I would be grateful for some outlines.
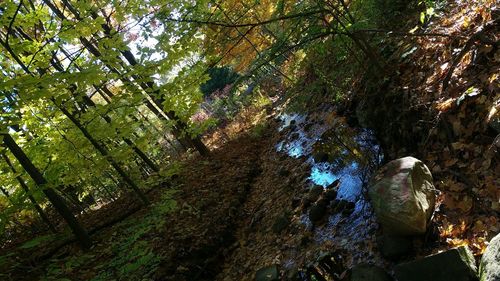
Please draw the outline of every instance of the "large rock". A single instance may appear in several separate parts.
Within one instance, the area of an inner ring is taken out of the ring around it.
[[[408,254],[413,251],[413,242],[411,237],[405,236],[397,236],[384,235],[377,237],[377,243],[381,253],[384,257],[390,260],[395,260],[399,258]]]
[[[353,267],[341,281],[391,281],[393,280],[390,275],[381,268],[373,265],[364,264],[360,264]]]
[[[490,242],[490,243],[482,257],[480,265],[480,281],[500,281],[500,234],[497,234]]]
[[[434,209],[436,193],[432,181],[432,176],[429,170],[423,162],[413,157],[406,157],[391,161],[382,168],[373,179],[369,188],[369,195],[379,222],[383,227],[385,233],[399,235],[416,235],[425,233],[428,221]]]
[[[426,257],[422,259],[398,265],[394,268],[395,276],[398,281],[472,281],[477,280],[475,260],[471,252],[466,246],[464,246],[453,249],[434,255]]]

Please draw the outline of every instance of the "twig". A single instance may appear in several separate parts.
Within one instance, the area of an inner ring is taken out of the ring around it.
[[[23,1],[21,0],[9,24],[7,31],[5,40],[5,44],[7,44],[8,46],[9,35],[16,17],[19,12],[22,5]]]
[[[438,33],[415,33],[396,31],[377,29],[360,29],[353,32],[356,33],[386,33],[386,35],[393,36],[399,36],[420,37],[445,37],[458,38],[465,39],[466,37],[461,35],[457,35]]]
[[[498,25],[498,19],[485,25],[478,31],[471,36],[467,41],[464,47],[458,55],[453,61],[443,81],[443,85],[442,89],[443,93],[447,88],[450,80],[454,71],[454,70],[465,55],[472,47],[479,38],[483,42],[492,43],[496,43],[490,41],[483,38],[484,33],[488,31],[492,28]]]
[[[311,11],[295,14],[286,15],[281,17],[273,18],[264,21],[258,22],[248,23],[234,24],[218,21],[197,20],[195,19],[179,19],[168,17],[164,20],[169,21],[178,22],[191,23],[211,25],[234,28],[237,27],[253,27],[262,25],[266,25],[274,22],[291,19],[302,17],[306,17],[320,13],[329,12],[325,9],[320,9],[322,10],[317,10]]]

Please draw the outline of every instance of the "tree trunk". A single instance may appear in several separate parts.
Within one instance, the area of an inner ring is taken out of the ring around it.
[[[33,196],[30,191],[29,188],[23,178],[19,175],[18,175],[16,170],[9,158],[3,152],[2,156],[7,164],[10,168],[12,172],[12,173],[16,175],[16,178],[22,188],[25,192],[28,198],[39,215],[41,219],[45,222],[51,231],[55,233],[57,232],[55,227],[54,225],[49,219],[39,204],[38,204]]]
[[[9,134],[3,134],[3,142],[5,145],[11,152],[21,165],[34,181],[42,190],[56,210],[64,219],[67,223],[76,237],[82,248],[89,249],[92,244],[90,237],[86,231],[71,212],[67,205],[65,204],[63,199],[52,189],[44,186],[48,183],[41,173],[17,144]]]
[[[166,113],[167,117],[175,122],[173,130],[175,136],[180,139],[184,138],[186,143],[197,150],[202,156],[209,156],[209,149],[204,145],[199,136],[195,137],[185,136],[187,125],[176,115],[174,111],[170,111]],[[154,88],[154,83],[150,77],[146,77],[146,82],[138,82],[140,86],[159,108],[162,108],[163,99],[161,97],[158,90]],[[79,37],[81,42],[90,53],[97,57],[101,57],[101,53],[90,41],[83,37]],[[61,20],[67,20],[66,16],[59,10],[60,9],[48,0],[42,0]],[[130,65],[134,66],[138,64],[133,54],[128,50],[120,51]],[[81,21],[82,20],[77,10],[67,0],[63,0],[64,5],[71,11],[76,19]],[[105,34],[109,36],[111,33],[112,29],[109,25],[104,23],[102,25]],[[91,13],[91,16],[95,19],[99,16],[95,13]],[[136,77],[135,80],[141,81],[145,77]],[[111,67],[111,71],[118,71],[112,67]],[[148,106],[152,111],[157,109],[152,109]]]
[[[0,186],[0,190],[11,204],[12,204],[12,202],[10,198],[10,195],[4,187]]]
[[[130,177],[121,167],[109,154],[108,150],[96,140],[94,139],[88,131],[67,109],[62,106],[57,105],[57,103],[53,100],[54,103],[63,113],[82,133],[91,143],[95,149],[99,151],[102,156],[106,159],[117,172],[125,182],[139,197],[143,202],[146,206],[150,203],[148,198],[146,196],[135,183]]]
[[[98,143],[74,116],[71,115],[64,107],[57,104],[53,98],[52,100],[55,106],[57,106],[84,135],[91,143],[108,161],[111,165],[119,174],[124,180],[137,194],[140,198],[146,205],[149,204],[149,201],[145,195],[125,172],[118,164],[115,160],[107,156],[109,156],[107,149]],[[0,41],[1,45],[10,53],[13,58],[26,73],[30,75],[35,76],[34,75],[6,42]],[[40,74],[44,74],[47,70],[38,69]]]
[[[127,145],[132,148],[135,153],[142,159],[145,164],[155,172],[159,172],[159,167],[139,148],[128,138],[124,137],[122,138]],[[95,103],[89,98],[85,95],[83,97],[84,102],[90,107],[95,107]],[[110,117],[106,115],[99,115],[110,125],[112,121]]]

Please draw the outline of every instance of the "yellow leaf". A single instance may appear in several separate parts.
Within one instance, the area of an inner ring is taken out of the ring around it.
[[[453,247],[466,246],[470,245],[469,244],[467,240],[456,238],[452,238],[454,239],[449,238],[448,240],[447,238],[447,243]]]
[[[436,107],[436,109],[442,112],[446,112],[447,111],[452,107],[453,103],[455,100],[454,98],[450,98],[446,100],[437,104]]]
[[[465,29],[470,25],[471,19],[467,16],[465,16],[463,20],[462,26],[460,26],[464,29]]]

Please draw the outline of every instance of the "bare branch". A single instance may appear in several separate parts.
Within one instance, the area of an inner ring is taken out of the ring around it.
[[[286,15],[281,17],[273,18],[263,21],[251,23],[240,23],[242,24],[235,23],[233,24],[225,22],[219,21],[202,20],[190,19],[181,19],[168,17],[164,20],[174,22],[193,23],[211,25],[226,27],[232,28],[241,27],[253,27],[270,24],[270,23],[297,18],[310,16],[322,13],[329,12],[325,9],[320,9],[322,10],[317,10],[309,11],[301,13]]]
[[[9,35],[12,29],[13,24],[17,15],[19,12],[21,7],[22,7],[23,2],[24,1],[20,0],[20,2],[10,22],[8,27],[6,36],[5,40],[5,44],[8,45]]]

